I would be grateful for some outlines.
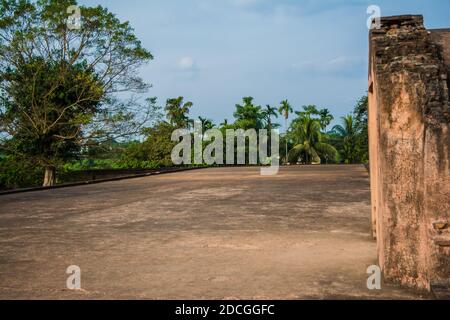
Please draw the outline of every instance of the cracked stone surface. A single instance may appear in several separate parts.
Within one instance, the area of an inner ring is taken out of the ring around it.
[[[278,176],[261,177],[258,168],[215,168],[85,186],[4,196],[0,197],[0,299],[369,299],[405,299],[430,298],[423,293],[385,284],[381,291],[368,291],[366,284],[368,267],[377,263],[376,242],[371,238],[369,178],[364,166],[296,166],[283,168]],[[81,269],[81,291],[66,290],[66,267],[77,264]]]

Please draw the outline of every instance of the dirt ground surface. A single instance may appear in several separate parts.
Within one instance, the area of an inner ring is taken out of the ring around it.
[[[215,168],[85,186],[0,196],[0,299],[405,299],[430,298],[423,294],[383,283],[382,291],[367,290],[367,267],[376,264],[376,242],[371,238],[369,177],[364,166],[297,166],[282,168],[278,176],[262,177],[258,168]],[[72,265],[80,266],[82,290],[73,292],[66,288],[66,269]]]

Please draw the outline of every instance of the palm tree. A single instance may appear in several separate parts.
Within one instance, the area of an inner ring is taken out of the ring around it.
[[[362,96],[357,103],[354,109],[354,117],[355,125],[358,131],[358,136],[359,158],[360,162],[367,162],[369,159],[369,152],[368,148],[369,144],[368,129],[368,96]],[[449,87],[450,89],[450,82]]]
[[[170,124],[179,128],[188,128],[191,122],[188,117],[190,109],[194,103],[190,102],[183,103],[184,97],[177,97],[179,98],[167,99],[165,110]]]
[[[321,127],[322,130],[325,130],[331,123],[334,119],[334,117],[330,112],[329,110],[325,108],[319,111]]]
[[[213,124],[212,120],[200,117],[199,116],[199,121],[201,124],[202,131],[204,134],[204,132],[214,128],[214,124]]]
[[[342,118],[342,125],[336,125],[332,130],[341,138],[342,144],[339,150],[345,164],[350,164],[358,162],[358,155],[359,153],[357,141],[358,137],[358,130],[357,125],[352,114]]]
[[[237,104],[236,109],[234,116],[236,119],[235,123],[237,128],[244,129],[261,129],[263,126],[263,117],[260,105],[256,107],[253,103],[253,97],[243,97],[243,105]]]
[[[278,110],[281,116],[282,115],[285,119],[285,125],[286,133],[285,131],[286,139],[286,156],[285,160],[287,164],[288,162],[288,142],[287,138],[288,124],[288,120],[290,115],[293,111],[293,109],[288,101],[289,100],[285,100],[281,102],[281,105]]]
[[[320,112],[317,106],[315,105],[307,105],[303,106],[303,112],[300,112],[300,114],[305,115],[305,114],[314,115],[320,115]]]
[[[300,117],[308,115],[311,116],[316,116],[320,118],[319,121],[320,121],[321,129],[324,130],[327,128],[334,119],[333,115],[330,113],[329,109],[320,109],[315,105],[307,105],[302,107],[304,111],[296,112],[296,114]]]
[[[300,158],[302,163],[306,164],[310,164],[314,162],[320,162],[320,157],[331,158],[335,158],[337,153],[336,149],[332,146],[322,141],[321,127],[320,120],[312,118],[310,114],[305,114],[294,120],[292,127],[291,135],[296,143],[294,147],[289,153],[289,157],[293,162],[297,162]]]
[[[272,123],[272,117],[274,117],[278,118],[278,116],[277,109],[269,105],[265,105],[267,106],[262,110],[262,115],[267,125],[267,130],[268,128],[269,132],[275,127],[277,126]]]
[[[223,128],[225,128],[229,126],[229,124],[228,119],[224,119],[224,120],[221,124],[220,122],[220,127]]]

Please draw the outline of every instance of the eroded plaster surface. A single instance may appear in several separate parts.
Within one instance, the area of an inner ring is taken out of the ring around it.
[[[382,17],[382,28],[370,32],[369,105],[369,121],[371,162],[372,214],[374,234],[378,241],[379,260],[387,280],[418,288],[429,289],[432,284],[448,284],[450,280],[450,233],[449,224],[450,174],[449,149],[450,145],[448,80],[450,56],[450,30],[425,30],[422,16],[410,16]]]

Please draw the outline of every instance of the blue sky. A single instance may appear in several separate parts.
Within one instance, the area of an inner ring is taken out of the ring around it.
[[[278,105],[281,100],[288,99],[297,110],[303,105],[313,104],[330,109],[337,118],[350,113],[357,99],[365,94],[367,85],[367,45],[368,33],[366,22],[369,16],[366,12],[368,5],[379,5],[383,16],[402,14],[423,14],[427,28],[441,28],[450,27],[450,0],[412,0],[380,1],[352,0],[195,0],[82,0],[85,5],[101,5],[107,7],[121,19],[129,21],[146,48],[155,56],[155,60],[141,70],[143,78],[154,86],[148,95],[158,97],[161,105],[170,97],[183,96],[194,103],[191,115],[208,117],[219,123],[225,118],[231,120],[235,105],[244,96],[253,96],[257,104]]]

